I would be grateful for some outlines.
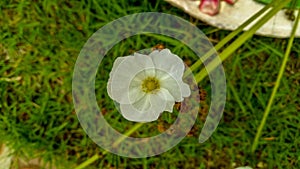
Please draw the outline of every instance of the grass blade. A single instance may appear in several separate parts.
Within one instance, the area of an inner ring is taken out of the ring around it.
[[[262,130],[266,122],[266,120],[269,114],[276,94],[280,84],[288,59],[288,58],[290,54],[294,39],[295,35],[298,25],[300,18],[300,10],[298,10],[298,13],[297,18],[293,27],[290,39],[289,40],[282,64],[274,87],[271,95],[264,113],[263,118],[257,131],[251,151],[254,152],[255,152],[256,148],[257,148],[258,142],[262,132]]]
[[[283,2],[279,4],[278,4],[264,16],[254,25],[247,31],[243,33],[243,34],[227,47],[220,55],[221,61],[223,61],[226,59],[236,50],[247,40],[251,38],[258,29],[262,26],[272,17],[280,10],[292,0],[287,0]],[[203,80],[208,74],[207,72],[211,72],[213,70],[220,64],[218,59],[215,59],[206,66],[206,69],[203,69],[197,74],[195,76],[196,81],[199,82]]]
[[[273,2],[267,5],[262,9],[255,14],[246,21],[235,30],[228,35],[217,44],[214,48],[216,51],[220,50],[220,49],[237,35],[244,30],[245,26],[246,27],[254,21],[276,3],[276,1],[271,1]],[[190,67],[191,71],[195,71],[201,64],[201,63],[205,61],[213,54],[214,54],[214,50],[212,49],[203,56],[202,55],[201,60],[199,60],[196,62]]]

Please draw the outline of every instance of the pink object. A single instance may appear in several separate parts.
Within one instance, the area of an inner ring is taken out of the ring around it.
[[[232,5],[238,0],[223,0],[226,2],[231,5]]]
[[[199,7],[200,11],[207,14],[212,16],[218,14],[220,9],[220,0],[201,0]],[[231,5],[232,5],[238,0],[222,0]]]
[[[220,6],[220,1],[218,0],[201,0],[201,2],[199,6],[199,9],[202,10],[200,11],[209,15],[215,15],[219,12]]]

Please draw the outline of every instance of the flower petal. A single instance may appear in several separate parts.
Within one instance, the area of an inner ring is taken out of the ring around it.
[[[150,100],[151,108],[150,108],[152,113],[155,114],[159,113],[158,114],[162,113],[165,109],[166,107],[167,101],[166,97],[161,90],[155,94],[150,94]]]
[[[191,95],[191,91],[189,85],[185,84],[187,83],[182,83],[181,85],[180,83],[182,97],[187,97]]]
[[[114,61],[112,69],[110,73],[110,77],[108,81],[107,87],[107,91],[109,96],[112,97],[112,92],[111,87],[112,75],[113,77],[115,70],[116,72],[116,69],[123,60],[127,58],[124,57],[120,57],[118,58]]]
[[[170,93],[169,91],[163,88],[161,88],[161,91],[164,97],[164,100],[166,100],[166,106],[164,110],[165,111],[173,112],[173,108],[175,103],[175,99],[174,98]]]
[[[119,106],[121,107],[121,113],[125,119],[130,120],[128,121],[139,122],[149,122],[157,120],[160,114],[161,113],[155,114],[147,112],[141,112],[137,110],[132,106],[134,105],[128,104],[123,104]]]
[[[169,101],[174,101],[175,103],[175,99],[174,98],[167,89],[163,88],[161,88],[159,92],[159,94],[162,98],[163,97],[164,100]]]
[[[154,76],[154,66],[152,60],[146,55],[138,54],[134,53],[136,54],[133,56],[129,56],[123,57],[121,61],[116,60],[115,62],[118,62],[113,66],[118,66],[112,69],[116,69],[111,72],[111,73],[108,85],[108,92],[111,98],[121,104],[128,104],[132,103],[132,102],[129,97],[129,91],[130,85],[132,80],[140,80],[138,79],[140,78],[135,76],[141,71],[146,69],[148,70],[146,73],[151,75],[152,73]]]
[[[151,107],[150,100],[150,96],[146,94],[144,94],[144,96],[140,99],[134,103],[132,104],[134,108],[141,112],[147,112]]]
[[[161,88],[168,90],[168,91],[173,97],[175,101],[179,102],[183,100],[183,99],[181,88],[178,83],[175,79],[169,76],[169,77],[164,79],[160,81]]]
[[[156,71],[156,76],[160,79],[162,83],[162,87],[167,89],[174,97],[176,101],[181,101],[184,99],[181,97],[188,97],[191,93],[189,86],[182,81],[182,79],[184,71],[184,64],[182,60],[178,56],[171,53],[169,49],[164,49],[164,50],[152,52],[150,55],[157,70]]]
[[[185,83],[181,81],[180,82],[176,81],[178,83],[168,83],[167,79],[166,82],[165,80],[163,84],[162,82],[162,86],[168,90],[171,94],[173,96],[174,96],[176,102],[181,102],[183,99],[183,97],[186,97],[190,96],[191,92],[189,85],[188,85]]]
[[[171,113],[173,112],[173,108],[175,104],[175,101],[167,101],[165,111],[167,111]]]
[[[182,79],[183,74],[184,70],[184,64],[182,60],[178,56],[171,53],[169,49],[164,49],[160,51],[156,50],[149,54],[149,55],[153,61],[154,64],[156,69],[163,70],[161,71],[167,72],[177,80],[178,79]]]
[[[146,95],[143,99],[138,102],[137,102],[134,104],[121,104],[120,107],[121,113],[126,120],[137,122],[149,122],[157,120],[161,112],[156,112],[152,110],[152,107],[151,105],[150,104],[150,95]],[[148,111],[143,111],[143,110],[147,110]],[[151,108],[149,108],[150,106]],[[148,106],[149,104],[149,107]]]
[[[130,85],[129,91],[128,95],[129,93],[129,98],[132,104],[133,103],[134,103],[140,100],[144,97],[146,93],[142,91],[142,90],[138,85],[137,87],[133,86]]]

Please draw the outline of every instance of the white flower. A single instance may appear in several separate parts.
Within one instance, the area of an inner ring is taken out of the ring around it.
[[[108,93],[111,98],[120,104],[120,110],[123,117],[130,121],[141,122],[148,122],[157,120],[160,114],[164,111],[172,112],[175,102],[179,102],[183,101],[183,97],[188,97],[191,92],[189,86],[182,81],[184,69],[184,63],[178,56],[171,53],[169,49],[165,49],[160,51],[156,50],[148,55],[136,53],[132,56],[119,57],[115,60],[107,86]]]

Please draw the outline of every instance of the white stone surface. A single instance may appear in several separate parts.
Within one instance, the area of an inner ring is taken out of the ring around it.
[[[166,1],[179,8],[183,10],[190,15],[211,25],[223,29],[230,30],[234,30],[244,22],[258,11],[264,7],[264,5],[256,2],[253,0],[239,0],[232,6],[224,2],[221,2],[221,8],[220,13],[214,16],[210,16],[201,12],[199,9],[200,0],[166,0]],[[256,34],[273,37],[285,38],[290,36],[293,24],[293,22],[287,19],[285,14],[285,10],[281,10],[256,32]],[[296,34],[297,37],[300,37],[300,27],[298,27]],[[249,28],[247,26],[246,30]]]

